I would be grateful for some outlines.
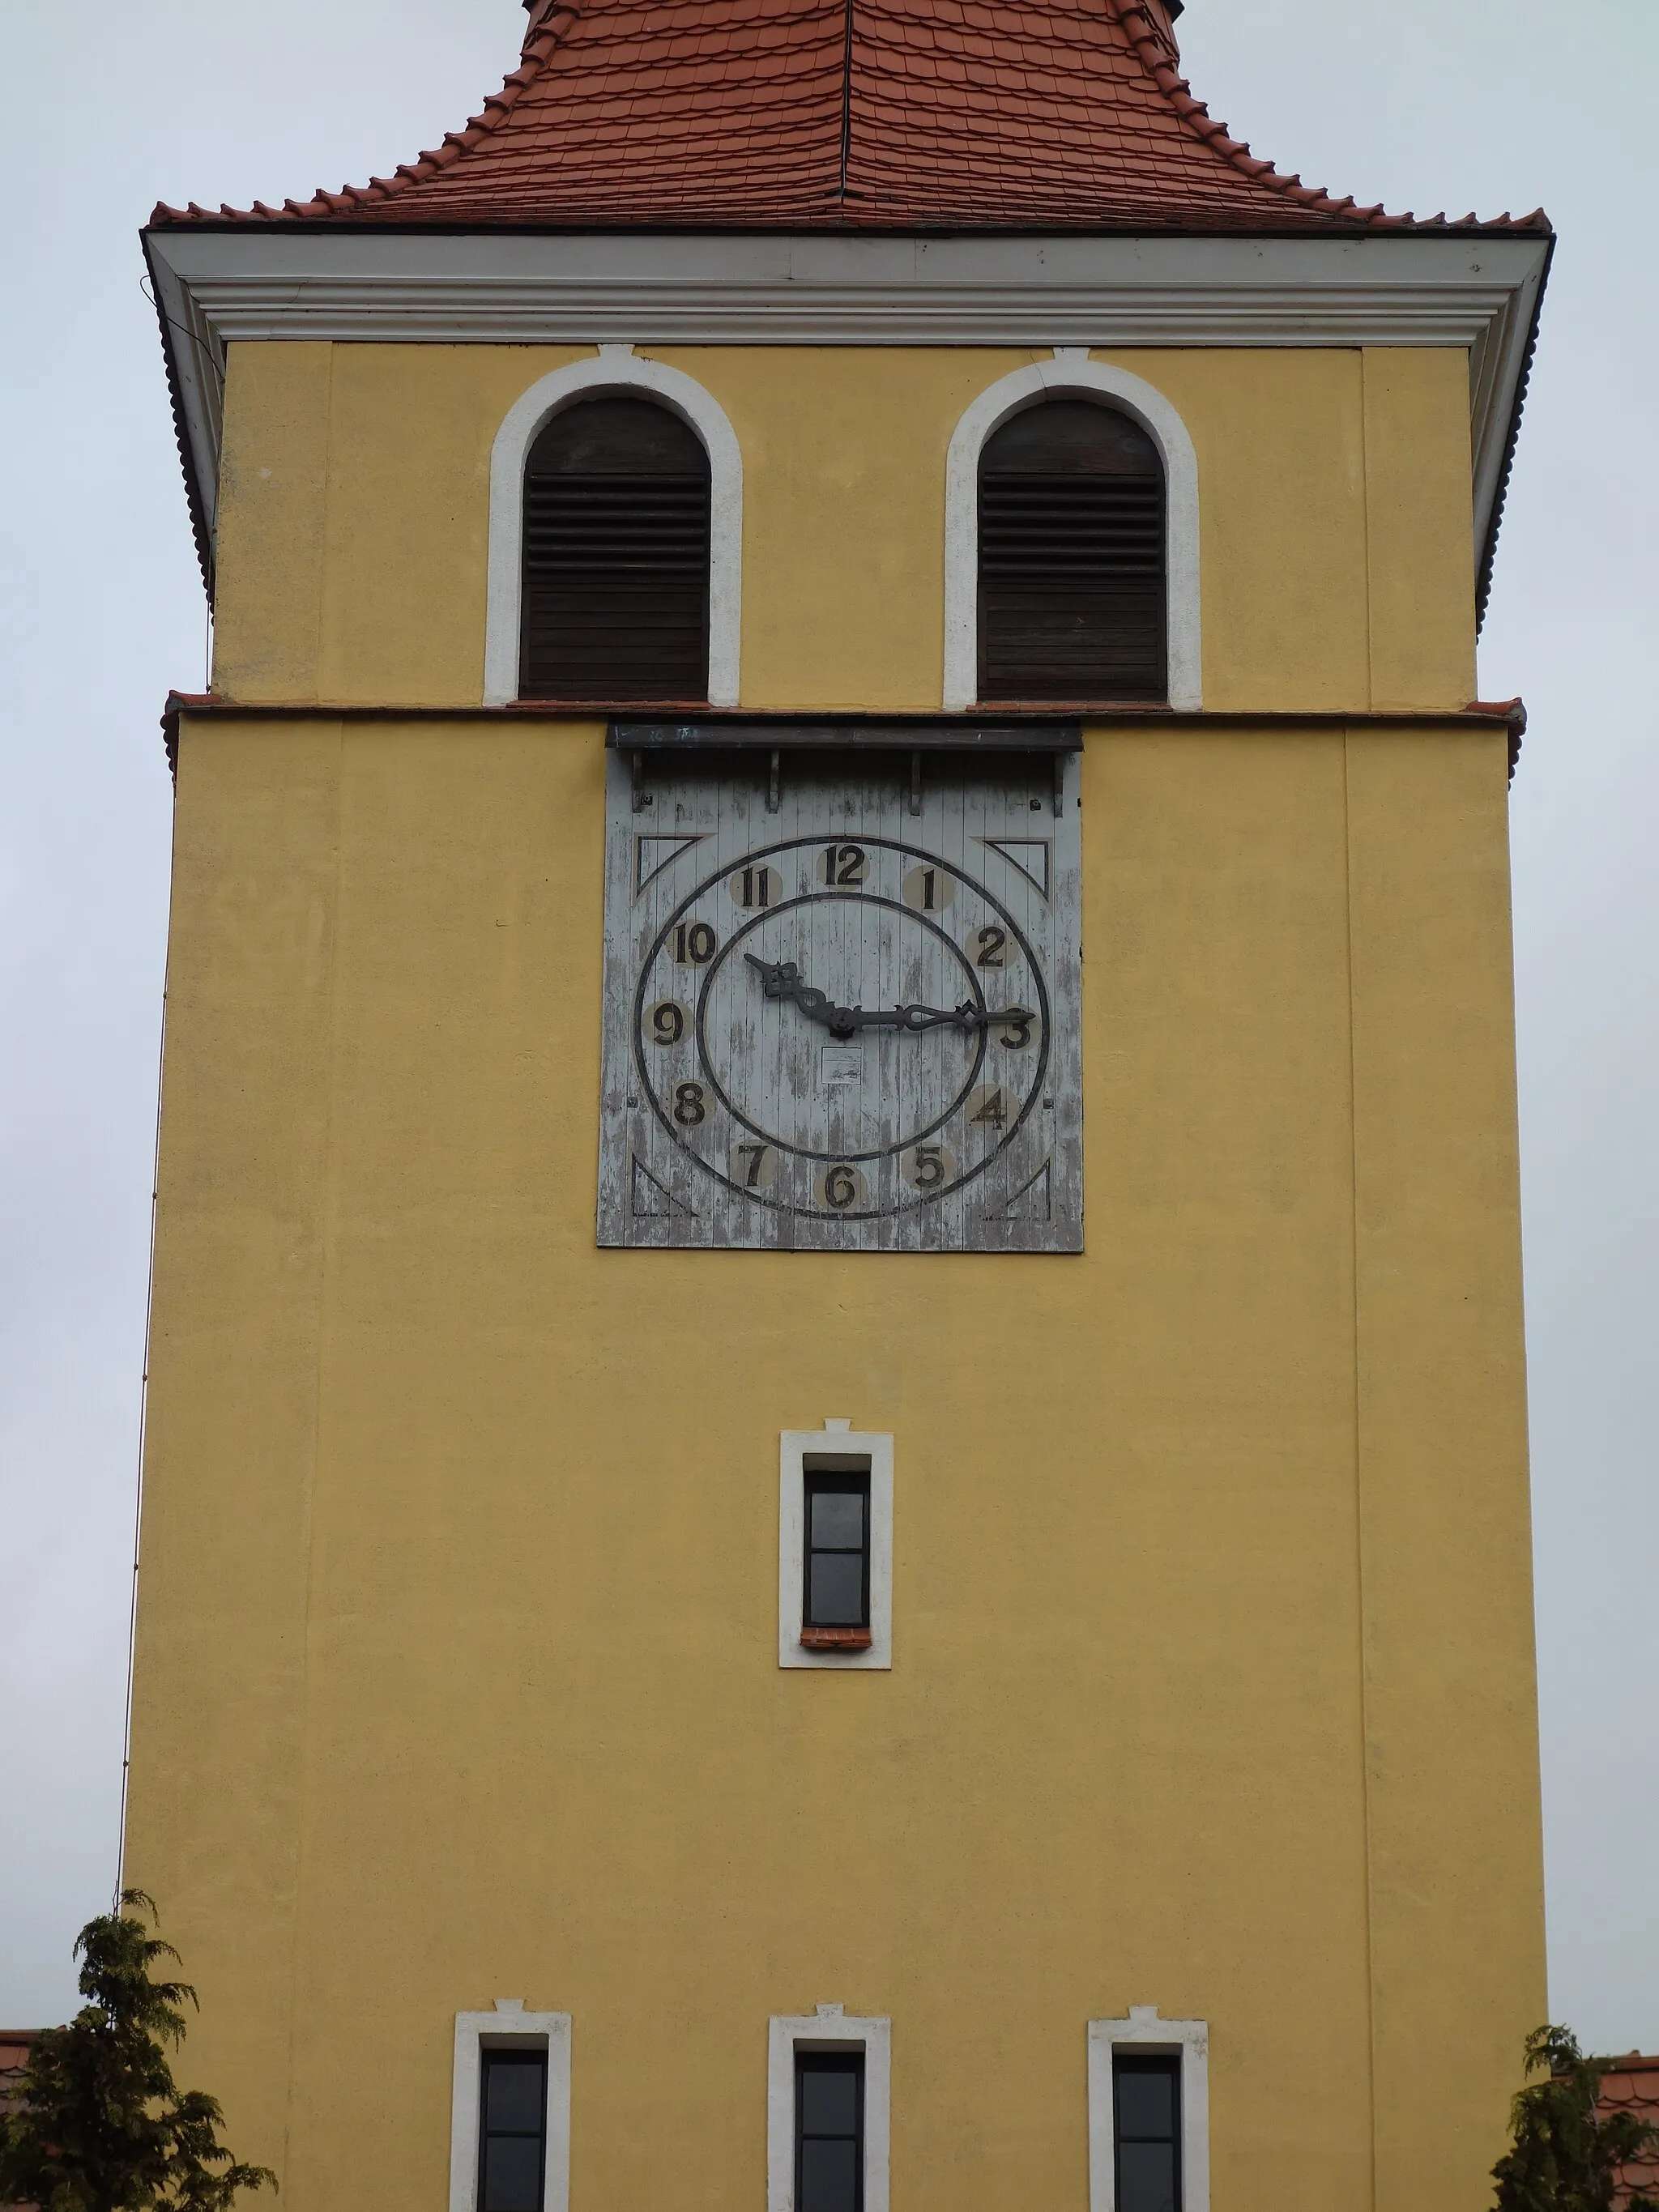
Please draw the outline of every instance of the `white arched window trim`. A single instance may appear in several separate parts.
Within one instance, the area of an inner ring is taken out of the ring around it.
[[[531,386],[507,413],[497,433],[492,450],[483,704],[505,705],[519,696],[522,580],[521,553],[524,482],[529,450],[549,419],[578,400],[626,394],[648,395],[683,418],[697,434],[708,453],[711,474],[708,697],[712,706],[735,707],[739,699],[742,510],[741,457],[729,418],[709,393],[684,373],[653,361],[635,358],[629,346],[601,346],[599,356],[552,372]]]
[[[944,707],[950,711],[975,706],[978,690],[978,489],[981,454],[988,439],[1009,417],[1044,399],[1067,392],[1097,393],[1116,404],[1145,428],[1159,450],[1166,476],[1169,703],[1178,710],[1196,711],[1202,704],[1198,477],[1195,450],[1184,424],[1170,403],[1147,381],[1115,366],[1091,362],[1083,352],[1056,349],[1056,357],[1009,374],[981,394],[962,416],[950,444],[946,465],[945,653]]]

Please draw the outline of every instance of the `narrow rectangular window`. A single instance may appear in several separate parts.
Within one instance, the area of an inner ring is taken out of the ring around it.
[[[1117,2054],[1113,2063],[1115,2212],[1182,2212],[1180,2078],[1182,2063],[1177,2056],[1142,2056]]]
[[[543,2212],[545,2173],[548,2063],[545,2051],[486,2048],[482,2053],[482,2081],[477,2212]]]
[[[807,1458],[804,1467],[805,1535],[802,1614],[804,1644],[863,1646],[870,1644],[870,1476],[866,1464],[855,1473]]]
[[[795,2212],[863,2212],[865,2148],[865,2059],[862,2052],[798,2052],[796,2056],[796,2168]]]

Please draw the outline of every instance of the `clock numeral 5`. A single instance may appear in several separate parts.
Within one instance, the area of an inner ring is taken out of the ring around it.
[[[901,1170],[907,1182],[918,1192],[926,1195],[940,1188],[956,1176],[957,1163],[954,1155],[942,1144],[924,1142],[911,1148],[902,1156]]]

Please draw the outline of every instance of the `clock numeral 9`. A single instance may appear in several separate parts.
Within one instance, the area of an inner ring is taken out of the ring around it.
[[[941,1188],[956,1176],[957,1163],[953,1153],[939,1143],[921,1143],[909,1149],[901,1157],[901,1170],[908,1184],[924,1196]]]
[[[763,865],[745,864],[727,878],[727,890],[734,902],[744,909],[764,908],[774,905],[781,898],[783,887],[781,876],[776,869]]]
[[[730,1159],[731,1179],[746,1191],[769,1190],[776,1182],[777,1155],[775,1147],[755,1139],[738,1143],[731,1146]]]
[[[969,931],[965,940],[965,948],[972,963],[980,969],[1002,969],[1006,964],[1004,954],[1007,940],[1006,930],[994,925],[985,925]]]
[[[969,1096],[968,1102],[968,1119],[970,1124],[977,1126],[994,1134],[1000,1134],[1010,1119],[1008,1097],[1002,1085],[993,1085],[978,1086]]]
[[[678,964],[696,966],[707,964],[714,957],[719,946],[719,939],[714,928],[708,922],[699,921],[691,923],[681,922],[674,927],[672,957]]]
[[[817,1177],[817,1196],[820,1203],[833,1211],[843,1212],[863,1204],[868,1194],[866,1178],[859,1170],[849,1164],[841,1163],[826,1167]]]
[[[868,858],[863,848],[854,842],[827,845],[820,859],[818,870],[821,880],[830,888],[862,888],[868,876]]]
[[[675,1000],[656,1003],[649,1008],[647,1017],[648,1034],[652,1042],[659,1046],[672,1046],[678,1043],[684,1036],[688,1019],[685,1009]]]
[[[676,1086],[673,1095],[672,1118],[682,1127],[692,1127],[702,1124],[706,1118],[705,1095],[702,1086],[696,1081],[685,1081]]]

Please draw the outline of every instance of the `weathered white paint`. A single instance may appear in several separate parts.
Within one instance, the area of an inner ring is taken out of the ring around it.
[[[805,746],[781,755],[775,792],[765,749],[735,757],[666,750],[644,754],[637,790],[627,757],[613,750],[608,776],[599,1240],[606,1246],[1066,1253],[1082,1249],[1083,1221],[1079,815],[1076,755],[928,754],[916,787],[902,746],[846,760]],[[750,957],[777,967],[793,962],[807,986],[842,1007],[984,1009],[982,1029],[867,1030],[841,1043],[792,1000],[769,997]],[[842,840],[862,854],[856,886],[830,890],[823,878],[826,848]],[[949,904],[924,915],[909,903],[921,870],[949,888]],[[739,903],[744,867],[768,883],[765,907]],[[1032,1009],[1023,1045],[995,1012]],[[658,1011],[672,1033],[653,1033]]]
[[[534,440],[552,416],[579,400],[633,393],[651,397],[684,420],[703,443],[710,465],[709,701],[714,706],[735,707],[739,698],[742,530],[742,465],[738,441],[726,413],[703,387],[681,371],[635,355],[631,343],[607,343],[592,358],[550,373],[531,386],[503,419],[495,440],[491,462],[483,704],[503,705],[519,696],[523,491],[526,459]]]
[[[862,2051],[865,2059],[865,2132],[864,2212],[890,2212],[890,2020],[886,2017],[848,2015],[840,2004],[820,2004],[811,2016],[775,2016],[769,2023],[768,2075],[768,2212],[794,2212],[795,2092],[795,2051],[833,2051],[850,2048]]]
[[[951,441],[946,461],[945,570],[945,671],[943,703],[949,711],[968,708],[977,697],[978,488],[980,458],[986,442],[1008,418],[1045,399],[1072,392],[1098,395],[1133,417],[1152,436],[1163,460],[1166,486],[1168,590],[1167,638],[1170,704],[1179,710],[1197,711],[1202,703],[1199,491],[1196,455],[1190,435],[1174,406],[1148,381],[1115,366],[1093,362],[1080,349],[1054,348],[1055,359],[1014,371],[989,386],[964,410]]]
[[[542,2212],[568,2212],[571,2082],[571,2014],[526,2011],[522,1998],[496,1998],[492,2012],[458,2012],[454,2028],[449,2212],[477,2212],[480,2125],[481,2053],[485,2049],[543,2049],[548,2057],[545,2173]]]
[[[1087,2072],[1090,2140],[1091,2212],[1116,2212],[1113,2056],[1117,2048],[1132,2049],[1140,2053],[1178,2056],[1181,2061],[1182,2156],[1182,2189],[1179,2212],[1210,2212],[1208,2027],[1205,2021],[1159,2019],[1157,2006],[1133,2006],[1127,2019],[1090,2021],[1087,2031]]]
[[[861,1671],[890,1671],[892,1644],[894,1437],[890,1433],[855,1431],[847,1420],[830,1419],[819,1431],[782,1431],[780,1442],[779,1542],[779,1667]],[[819,1650],[801,1646],[805,1560],[805,1463],[808,1455],[822,1454],[867,1462],[870,1480],[870,1645],[863,1650]]]

